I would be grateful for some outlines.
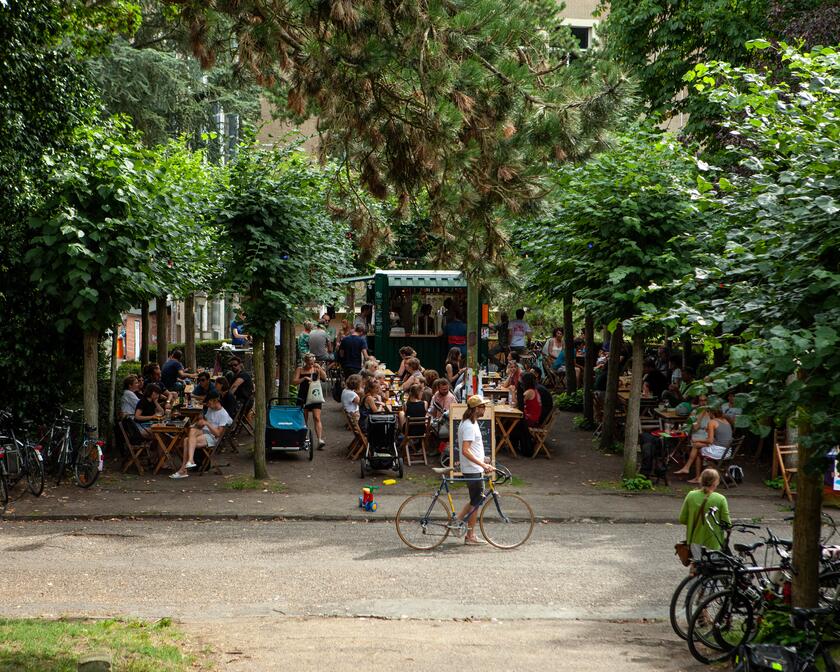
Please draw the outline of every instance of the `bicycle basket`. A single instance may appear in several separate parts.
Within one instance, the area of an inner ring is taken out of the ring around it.
[[[748,644],[740,646],[733,660],[735,672],[794,672],[798,669],[798,657],[795,649],[773,644]]]

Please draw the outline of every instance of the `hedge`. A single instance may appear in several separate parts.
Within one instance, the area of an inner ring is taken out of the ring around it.
[[[198,366],[204,368],[212,368],[215,362],[215,350],[227,341],[221,340],[201,340],[196,342],[196,361]],[[157,349],[155,345],[150,345],[149,354],[150,361],[156,361],[157,357]],[[184,350],[185,346],[184,343],[173,343],[169,345],[169,352],[176,349]]]

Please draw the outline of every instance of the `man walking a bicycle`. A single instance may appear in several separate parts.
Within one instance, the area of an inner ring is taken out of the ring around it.
[[[488,402],[478,395],[473,395],[467,399],[467,406],[458,430],[458,440],[461,459],[460,463],[463,476],[467,482],[469,493],[469,501],[458,514],[459,521],[472,510],[467,523],[467,532],[465,538],[465,545],[481,545],[487,543],[475,535],[475,524],[478,516],[479,506],[483,501],[484,474],[491,474],[495,471],[493,465],[486,460],[482,435],[478,421],[484,414],[485,407]]]

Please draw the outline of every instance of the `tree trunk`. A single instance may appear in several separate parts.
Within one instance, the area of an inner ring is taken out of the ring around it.
[[[167,321],[167,296],[164,294],[156,298],[156,304],[157,360],[158,364],[162,366],[165,362],[168,355]]]
[[[266,403],[271,399],[277,396],[278,389],[275,383],[276,365],[276,352],[273,339],[266,339],[264,348],[265,352],[265,377]]]
[[[564,298],[563,320],[564,328],[564,339],[565,361],[566,374],[565,375],[567,394],[574,395],[577,390],[577,383],[575,361],[574,334],[574,328],[572,312],[573,297],[570,292]]]
[[[594,367],[597,356],[595,351],[594,336],[594,321],[591,313],[587,311],[585,315],[585,359],[583,379],[584,398],[583,405],[584,419],[593,426],[595,421],[594,414],[593,392],[594,380]]]
[[[644,346],[644,335],[637,332],[632,336],[633,352],[633,363],[630,395],[628,403],[624,444],[623,476],[630,479],[635,478],[638,472],[637,459],[637,448],[640,431],[640,406],[642,389]]]
[[[294,332],[292,320],[284,319],[281,322],[281,338],[280,371],[279,396],[282,397],[288,396],[291,383],[291,379],[292,369],[290,365],[294,350]]]
[[[83,392],[84,414],[85,423],[92,428],[98,428],[98,417],[99,413],[98,402],[98,367],[99,333],[96,331],[84,332],[83,339],[84,354],[83,373]]]
[[[615,431],[616,427],[615,414],[617,406],[617,397],[620,369],[620,358],[623,345],[623,327],[619,321],[610,340],[610,347],[608,365],[607,387],[604,406],[604,417],[602,433],[600,440],[600,446],[602,450],[608,450],[612,445],[615,439]]]
[[[478,370],[478,348],[479,294],[478,282],[474,279],[468,276],[467,301],[467,367],[475,374]],[[468,386],[472,385],[471,377],[468,382]]]
[[[255,413],[254,424],[254,479],[268,479],[268,474],[266,464],[265,437],[266,413],[266,391],[264,357],[264,340],[254,335],[253,342],[253,359],[255,392],[254,409]]]
[[[121,324],[114,326],[112,336],[110,366],[109,397],[109,405],[108,412],[109,426],[105,428],[105,434],[110,442],[113,439],[112,430],[116,421],[116,405],[115,401],[117,370],[117,346]]]
[[[809,452],[803,445],[803,440],[810,432],[810,425],[805,421],[801,421],[798,427],[799,436],[796,505],[794,515],[793,546],[793,606],[806,608],[818,606],[818,580],[820,561],[820,536],[823,483],[823,475],[820,471],[814,472],[807,468],[810,457]]]
[[[185,364],[187,369],[191,371],[195,371],[197,366],[196,357],[195,316],[195,293],[190,293],[185,297],[184,304],[184,325],[185,335],[184,339],[185,349]]]
[[[149,363],[150,333],[149,302],[148,300],[142,302],[141,307],[141,344],[140,357],[141,367],[143,367]]]
[[[682,354],[683,364],[682,368],[690,367],[691,365],[692,343],[690,334],[684,334],[681,338]]]

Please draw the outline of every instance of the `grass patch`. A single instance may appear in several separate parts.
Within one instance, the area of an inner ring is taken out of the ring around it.
[[[286,485],[277,481],[267,480],[261,480],[246,476],[237,476],[226,480],[223,484],[224,489],[240,491],[266,491],[276,493],[281,493],[286,491]]]
[[[123,672],[181,672],[212,669],[208,661],[187,650],[186,639],[166,618],[152,624],[139,621],[107,620],[90,621],[79,620],[0,619],[0,670],[14,670],[18,672],[75,672],[80,659],[95,652],[107,651],[113,656],[113,669]]]

